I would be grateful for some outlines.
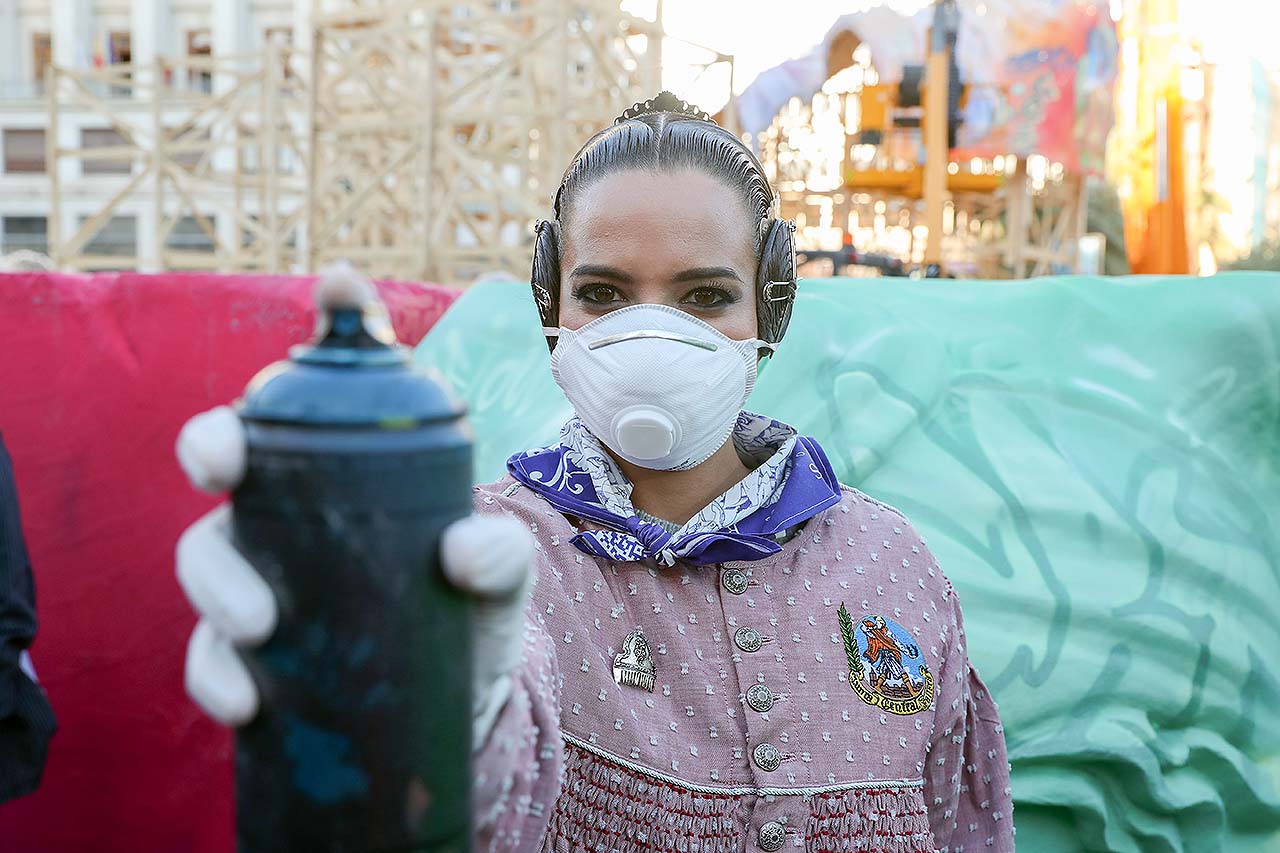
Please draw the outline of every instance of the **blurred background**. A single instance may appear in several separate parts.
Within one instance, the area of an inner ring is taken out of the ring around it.
[[[861,275],[937,274],[989,278],[1080,272],[1212,273],[1225,268],[1276,268],[1280,203],[1280,137],[1276,105],[1280,64],[1266,42],[1280,27],[1280,7],[1243,0],[922,0],[821,0],[785,5],[746,0],[516,0],[393,3],[352,0],[0,0],[0,250],[10,266],[84,270],[309,272],[333,257],[348,257],[375,275],[463,284],[492,271],[526,276],[532,221],[545,214],[562,170],[582,141],[627,106],[665,87],[708,111],[755,146],[781,194],[781,214],[797,220],[803,273]]]

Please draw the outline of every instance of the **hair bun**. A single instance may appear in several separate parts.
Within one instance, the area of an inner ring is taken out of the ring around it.
[[[642,116],[655,113],[666,112],[672,113],[716,124],[710,114],[680,99],[668,90],[662,90],[659,94],[648,100],[634,104],[615,119],[614,125]]]

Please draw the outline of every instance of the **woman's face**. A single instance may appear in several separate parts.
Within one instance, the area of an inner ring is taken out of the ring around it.
[[[757,333],[755,279],[757,263],[753,246],[754,226],[740,197],[719,180],[696,170],[671,173],[628,171],[611,174],[585,187],[575,199],[562,231],[560,325],[572,330],[614,309],[642,303],[670,305],[699,318],[734,340],[753,338]]]

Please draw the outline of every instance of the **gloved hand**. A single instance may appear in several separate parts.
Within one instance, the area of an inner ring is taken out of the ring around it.
[[[178,540],[176,574],[186,595],[201,617],[186,648],[185,687],[192,699],[213,718],[227,725],[244,725],[256,715],[260,696],[249,672],[235,650],[261,644],[273,633],[277,618],[276,602],[268,584],[233,546],[230,535],[230,506],[225,503],[194,523]],[[473,748],[480,748],[511,691],[513,673],[521,659],[524,612],[531,584],[534,549],[530,531],[512,517],[474,515],[451,524],[442,535],[440,559],[448,581],[473,595]],[[235,488],[245,474],[247,450],[243,425],[232,409],[224,405],[193,417],[181,430],[176,447],[178,459],[193,486],[215,494]],[[317,287],[317,301],[349,300],[354,287],[363,301],[376,299],[371,285],[348,268],[324,271]]]

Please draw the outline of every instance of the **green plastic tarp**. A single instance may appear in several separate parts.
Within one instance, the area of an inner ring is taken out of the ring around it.
[[[841,480],[901,509],[920,530],[961,595],[972,658],[1000,704],[1011,760],[1019,848],[1026,851],[1280,851],[1280,275],[1237,273],[1208,278],[1052,278],[1006,282],[833,279],[803,281],[786,342],[763,370],[747,408],[783,419],[822,442]],[[508,454],[553,442],[571,409],[549,375],[547,351],[527,285],[490,283],[474,286],[445,314],[416,350],[417,360],[438,370],[469,404],[476,435],[476,476],[480,482],[500,477]]]

